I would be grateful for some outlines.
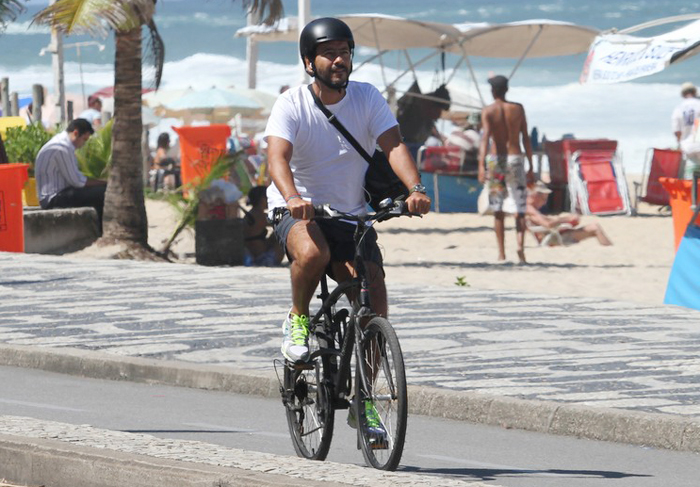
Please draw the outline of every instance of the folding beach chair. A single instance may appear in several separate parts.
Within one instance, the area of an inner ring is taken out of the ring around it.
[[[663,149],[651,148],[647,152],[642,173],[642,180],[639,182],[634,182],[635,194],[634,211],[636,214],[639,201],[662,207],[668,206],[670,202],[669,195],[659,181],[659,177],[663,177],[678,178],[682,167],[683,157],[681,151],[669,149]],[[642,194],[642,188],[646,187],[643,196]],[[649,172],[647,176],[647,169]]]
[[[615,151],[605,150],[579,150],[572,155],[569,170],[569,186],[571,211],[587,215],[593,214],[598,215],[631,214],[631,207],[623,167]]]
[[[567,223],[563,223],[553,228],[550,228],[542,226],[527,225],[527,229],[531,232],[537,241],[540,247],[553,246],[566,246],[562,233],[568,230],[572,230],[574,227]]]

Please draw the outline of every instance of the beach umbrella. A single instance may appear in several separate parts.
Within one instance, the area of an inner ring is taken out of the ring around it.
[[[251,98],[231,91],[217,88],[211,88],[206,90],[196,91],[187,94],[178,99],[165,104],[164,107],[173,111],[185,111],[204,110],[225,109],[241,112],[256,112],[263,108],[262,105]]]
[[[146,106],[142,106],[142,121],[143,125],[149,127],[157,125],[160,122],[161,118],[156,114],[154,109]]]
[[[457,54],[465,54],[471,56],[518,59],[571,55],[586,52],[592,41],[600,30],[567,22],[544,19],[534,19],[500,24],[458,24],[454,26],[461,31],[458,43],[449,47],[448,51]]]
[[[351,28],[356,46],[374,47],[377,51],[416,48],[435,48],[458,41],[460,32],[454,25],[423,21],[376,13],[343,15],[338,17]],[[238,30],[235,35],[249,37],[257,41],[272,42],[282,41],[298,42],[298,20],[295,16],[282,19],[270,26],[264,24],[247,26]]]
[[[154,108],[160,107],[181,98],[185,95],[193,92],[194,90],[190,87],[185,88],[175,89],[161,89],[143,94],[142,99],[143,103],[148,106]]]
[[[260,90],[247,88],[227,87],[226,90],[237,95],[250,99],[259,104],[262,108],[260,115],[269,115],[270,112],[276,100],[278,95],[273,94]]]

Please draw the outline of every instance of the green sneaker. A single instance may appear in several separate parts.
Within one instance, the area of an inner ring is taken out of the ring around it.
[[[379,415],[373,403],[368,400],[364,400],[365,416],[365,421],[363,427],[364,431],[369,437],[372,448],[377,449],[383,449],[387,448],[387,439],[388,435]],[[357,427],[357,420],[353,400],[350,406],[347,420],[347,424],[355,430]]]
[[[309,330],[309,318],[304,315],[297,315],[290,312],[285,320],[283,324],[283,340],[281,350],[284,357],[291,362],[304,362],[308,360],[309,356],[309,348],[308,344]]]

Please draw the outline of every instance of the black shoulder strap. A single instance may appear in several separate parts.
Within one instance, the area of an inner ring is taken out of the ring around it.
[[[346,139],[355,149],[368,163],[372,164],[372,158],[342,124],[325,106],[313,90],[312,85],[309,83],[308,88],[315,103],[322,112],[327,117],[329,121]]]

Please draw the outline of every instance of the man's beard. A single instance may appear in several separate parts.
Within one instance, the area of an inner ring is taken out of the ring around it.
[[[332,89],[336,90],[340,90],[346,88],[349,82],[349,77],[352,70],[352,65],[348,68],[343,69],[347,74],[344,81],[334,81],[331,79],[333,72],[332,68],[328,70],[328,76],[317,71],[316,78],[320,80],[323,84]]]

